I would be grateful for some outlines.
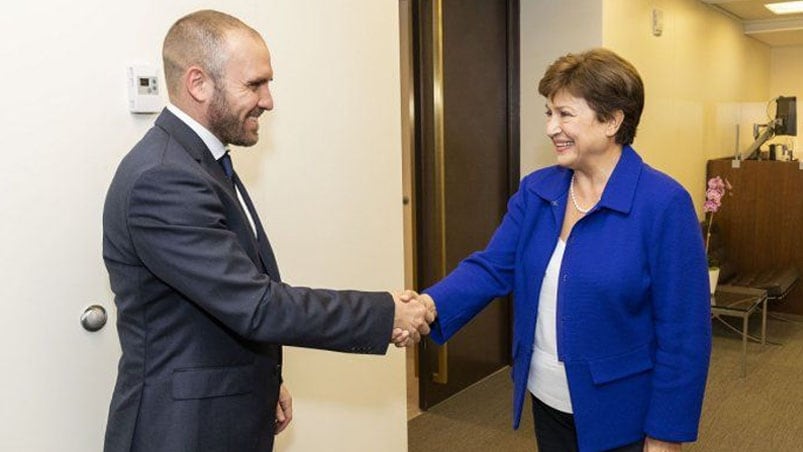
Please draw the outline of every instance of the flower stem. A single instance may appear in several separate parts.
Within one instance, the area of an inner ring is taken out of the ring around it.
[[[711,211],[707,228],[705,247],[705,251],[707,257],[708,256],[709,246],[711,233],[711,229],[713,222],[714,213],[712,212]]]

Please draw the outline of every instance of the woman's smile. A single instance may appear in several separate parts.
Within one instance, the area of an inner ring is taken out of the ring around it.
[[[558,153],[562,153],[566,151],[571,147],[574,145],[574,141],[568,140],[562,140],[552,139],[553,143],[555,146],[555,148]]]

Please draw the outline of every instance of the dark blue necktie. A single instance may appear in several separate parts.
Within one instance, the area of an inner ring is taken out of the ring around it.
[[[218,159],[218,163],[220,164],[228,178],[232,180],[234,173],[232,161],[229,154],[228,149],[220,159]]]

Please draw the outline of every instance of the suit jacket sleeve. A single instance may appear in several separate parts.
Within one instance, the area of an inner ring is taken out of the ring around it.
[[[262,342],[352,352],[382,354],[387,350],[393,324],[394,304],[389,293],[326,290],[295,287],[272,280],[254,264],[228,227],[220,199],[208,180],[179,165],[162,164],[141,173],[128,196],[127,225],[136,253],[150,271],[234,332],[246,339]]]

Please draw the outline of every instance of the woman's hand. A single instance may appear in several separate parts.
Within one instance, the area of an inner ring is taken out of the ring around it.
[[[646,452],[680,452],[682,449],[682,443],[671,442],[667,442],[655,439],[648,436],[645,440],[643,451]]]

